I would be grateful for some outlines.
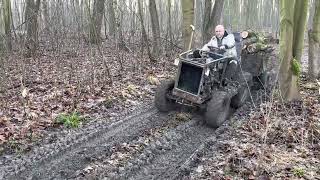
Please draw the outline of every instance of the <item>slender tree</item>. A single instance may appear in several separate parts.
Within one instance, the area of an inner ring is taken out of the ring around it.
[[[303,38],[305,30],[306,25],[307,9],[309,0],[280,0],[280,25],[281,23],[280,32],[280,56],[281,64],[280,62],[279,84],[282,97],[287,101],[295,100],[300,98],[298,87],[298,80],[300,68],[299,64],[301,56],[303,44]]]
[[[310,29],[308,33],[309,45],[309,58],[308,63],[309,61],[308,72],[310,77],[313,78],[320,78],[320,0],[315,0],[314,13],[312,23],[312,29]]]
[[[48,1],[46,0],[42,0],[43,17],[44,25],[46,31],[49,31],[49,20],[50,22],[49,16]],[[74,3],[73,0],[72,2]]]
[[[212,8],[212,1],[210,0],[206,0],[205,3],[204,21],[203,24],[204,24],[203,31],[203,43],[207,42],[211,37],[213,35],[209,32],[212,32],[214,27],[219,24],[220,24],[223,11],[224,1],[225,0],[215,0],[214,6],[212,10],[211,6]]]
[[[90,19],[90,42],[94,44],[99,44],[97,43],[101,42],[101,34],[102,20],[104,13],[104,9],[105,0],[95,0],[94,3],[93,9],[93,13]]]
[[[26,42],[26,56],[28,57],[32,56],[35,52],[38,46],[38,15],[40,3],[40,0],[26,0],[26,4],[25,17],[27,33]]]
[[[5,32],[6,38],[6,45],[8,50],[11,51],[12,49],[12,41],[11,32],[11,28],[10,28],[12,23],[11,4],[10,0],[4,0],[2,1],[3,7],[2,5],[3,11],[4,28]]]
[[[114,38],[116,33],[115,34],[116,30],[116,21],[115,14],[114,5],[114,1],[112,0],[107,0],[108,6],[109,22],[109,35]]]
[[[207,42],[210,37],[209,29],[211,16],[212,6],[212,0],[205,0],[204,11],[203,19],[202,36],[202,42],[205,43]]]
[[[153,55],[156,57],[158,57],[160,53],[161,49],[160,42],[160,31],[158,15],[157,9],[156,5],[155,0],[149,0],[149,10],[151,19],[151,23],[153,38]]]
[[[194,15],[194,0],[181,0],[182,5],[183,21],[183,29],[182,33],[184,46],[184,49],[187,50],[190,39],[190,36],[192,31],[190,27],[190,25],[193,25]]]
[[[169,42],[171,47],[173,39],[172,29],[171,18],[172,18],[171,11],[172,7],[171,9],[171,2],[172,4],[171,0],[167,0],[167,6],[168,18],[167,22],[168,24],[167,33],[169,37]]]
[[[153,57],[151,53],[150,48],[148,45],[148,38],[144,24],[143,13],[143,9],[142,2],[140,1],[138,1],[138,7],[139,19],[141,24],[142,34],[142,43],[141,48],[142,46],[142,50],[141,54],[143,54],[143,48],[146,44],[147,50],[147,51],[149,58],[151,62],[155,62],[156,61],[154,57]]]

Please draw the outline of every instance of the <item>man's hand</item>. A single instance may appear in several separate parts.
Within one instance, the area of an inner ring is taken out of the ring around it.
[[[223,45],[218,48],[221,50],[225,50],[227,48]]]
[[[200,50],[199,52],[201,56],[207,56],[208,52],[204,50]]]

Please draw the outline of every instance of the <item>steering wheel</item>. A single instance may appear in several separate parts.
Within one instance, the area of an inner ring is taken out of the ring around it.
[[[206,46],[211,50],[209,51],[215,52],[219,50],[220,50],[220,48],[212,46]]]
[[[200,50],[199,52],[200,56],[205,57],[209,57],[209,54],[213,53],[214,54],[218,54],[223,55],[226,51],[225,49],[221,49],[217,47],[209,46],[207,47],[211,50],[209,51],[204,51]]]
[[[224,49],[220,49],[219,47],[209,46],[207,47],[211,50],[209,51],[215,53],[219,54],[223,54],[227,51]]]

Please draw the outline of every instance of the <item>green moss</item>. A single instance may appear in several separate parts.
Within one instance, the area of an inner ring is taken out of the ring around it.
[[[298,76],[298,78],[301,72],[301,65],[297,59],[296,61],[295,57],[291,62],[291,67],[294,75]]]
[[[261,33],[257,33],[257,36],[258,42],[263,44],[267,41],[266,40],[265,36]]]
[[[112,98],[108,97],[107,98],[104,102],[104,106],[108,109],[114,107],[114,100]]]
[[[0,34],[0,56],[5,50],[5,42],[4,35],[2,34]]]
[[[316,43],[320,43],[320,32],[315,32],[313,31],[310,33],[312,38]]]
[[[266,45],[262,43],[259,42],[257,43],[256,44],[257,49],[264,50],[267,48],[267,45]]]
[[[302,178],[304,175],[306,171],[304,169],[300,168],[296,168],[294,169],[293,170],[293,174],[297,177]]]

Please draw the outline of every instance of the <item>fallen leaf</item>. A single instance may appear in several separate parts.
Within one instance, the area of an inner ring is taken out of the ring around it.
[[[318,88],[318,85],[316,83],[312,82],[307,82],[309,83],[302,84],[302,87],[309,89],[314,90]]]
[[[38,114],[34,112],[30,112],[29,114],[28,112],[28,116],[35,119],[38,118]]]
[[[160,82],[157,77],[155,77],[151,75],[149,76],[147,77],[149,78],[147,78],[149,82],[149,84],[154,85],[159,85],[160,83]]]
[[[136,94],[137,90],[137,87],[131,84],[130,83],[127,87],[127,91],[131,94],[133,95]]]
[[[28,89],[26,88],[25,87],[22,91],[22,97],[25,98],[27,97],[28,93]]]
[[[88,166],[83,170],[88,173],[92,170],[94,169],[90,166]]]
[[[0,144],[3,144],[6,140],[5,136],[1,135],[0,136]]]
[[[203,170],[204,169],[202,165],[201,165],[197,167],[196,172],[201,173]]]

